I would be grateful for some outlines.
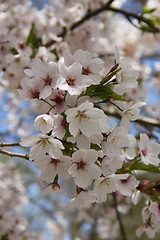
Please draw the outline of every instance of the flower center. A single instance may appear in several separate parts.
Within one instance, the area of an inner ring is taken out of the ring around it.
[[[89,66],[85,67],[87,68],[82,67],[82,74],[87,75],[90,73],[91,73],[89,69]]]
[[[47,140],[46,138],[41,138],[41,143],[42,147],[45,147]]]
[[[78,117],[81,121],[82,117],[83,119],[87,118],[85,114],[85,111],[78,111],[78,113],[76,117]]]
[[[30,89],[29,91],[31,94],[33,99],[34,98],[39,98],[39,92],[36,90]]]
[[[147,150],[146,149],[142,149],[142,151],[141,151],[143,156],[146,156],[147,154]]]
[[[66,81],[69,86],[74,86],[75,84],[74,85],[75,78],[73,76],[72,78],[68,78]]]
[[[48,74],[47,77],[43,79],[45,83],[45,85],[51,85],[52,80]]]
[[[124,81],[128,81],[129,77],[128,79],[128,75],[127,77],[126,74],[122,72],[121,75],[121,80]]]
[[[84,169],[86,165],[86,163],[82,161],[81,161],[77,163],[77,169]]]
[[[60,161],[60,160],[55,158],[51,158],[50,163],[51,164],[55,165],[55,168],[57,166]]]

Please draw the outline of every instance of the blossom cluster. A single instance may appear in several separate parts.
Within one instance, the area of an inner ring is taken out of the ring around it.
[[[115,50],[115,66],[120,68],[114,72],[112,68],[108,75],[102,78],[101,71],[104,64],[102,60],[98,58],[93,58],[89,52],[81,50],[77,50],[73,55],[70,52],[66,51],[63,58],[57,63],[48,60],[45,62],[39,59],[35,59],[31,68],[25,70],[26,77],[22,81],[22,88],[18,90],[21,96],[26,99],[38,99],[49,105],[50,107],[47,113],[37,116],[34,122],[35,130],[42,132],[36,135],[27,136],[21,139],[20,146],[31,146],[29,159],[34,162],[36,168],[41,169],[41,178],[48,183],[48,187],[43,191],[46,195],[51,189],[57,193],[64,191],[60,185],[59,178],[64,179],[72,178],[76,188],[76,194],[67,205],[69,207],[75,207],[79,209],[86,207],[95,202],[99,203],[107,201],[107,195],[118,190],[123,196],[131,196],[134,189],[138,186],[139,182],[136,178],[133,173],[118,173],[117,169],[121,169],[124,163],[133,159],[136,157],[136,146],[141,156],[140,160],[146,164],[151,164],[158,166],[160,162],[158,156],[160,148],[158,143],[151,143],[146,134],[141,134],[139,143],[133,135],[129,133],[129,122],[137,119],[139,115],[139,109],[137,108],[146,104],[143,102],[138,103],[115,101],[113,95],[113,103],[121,109],[122,117],[120,126],[113,125],[109,127],[108,118],[102,109],[97,107],[97,102],[103,103],[101,95],[102,91],[98,92],[100,87],[105,88],[115,80],[114,75],[116,78],[116,86],[114,83],[113,90],[118,89],[124,93],[129,89],[137,86],[137,82],[138,72],[124,59],[120,59],[117,47]],[[110,73],[114,73],[110,80],[107,79]],[[113,93],[120,97],[115,91]],[[106,98],[108,97],[106,92]]]
[[[155,239],[155,233],[159,231],[160,229],[160,203],[149,201],[147,201],[146,204],[147,205],[142,211],[142,215],[143,223],[144,225],[137,229],[136,232],[137,236],[140,237],[145,232],[149,238]]]
[[[144,82],[152,71],[146,65],[134,66],[130,62],[132,56],[137,60],[145,54],[149,54],[157,48],[159,40],[159,34],[155,37],[146,33],[142,35],[138,28],[134,28],[133,24],[142,27],[141,22],[132,21],[133,25],[126,21],[122,16],[111,11],[103,11],[96,17],[91,18],[76,27],[71,27],[88,14],[110,2],[113,9],[121,8],[125,1],[91,0],[68,1],[62,0],[49,0],[42,10],[31,7],[31,2],[27,0],[9,0],[0,4],[0,20],[1,24],[0,35],[0,98],[4,90],[9,92],[10,111],[5,121],[11,121],[10,131],[16,132],[21,136],[26,135],[21,139],[20,146],[30,147],[29,160],[34,162],[36,168],[41,170],[41,179],[49,185],[43,190],[44,195],[50,192],[58,193],[66,192],[65,183],[67,182],[74,187],[74,193],[66,208],[76,208],[81,209],[92,206],[92,203],[99,203],[104,202],[108,199],[108,195],[117,191],[120,195],[132,197],[133,202],[137,203],[142,191],[150,199],[142,214],[144,226],[137,230],[137,236],[141,236],[144,231],[152,239],[158,230],[159,218],[157,214],[159,207],[157,191],[148,195],[148,189],[142,186],[136,169],[141,170],[151,169],[155,172],[159,171],[159,162],[160,144],[150,140],[146,133],[140,133],[136,139],[130,132],[130,122],[138,119],[140,112],[139,108],[146,105],[144,95],[148,90]],[[36,131],[41,131],[37,135],[27,136],[28,126],[17,118],[16,110],[19,115],[19,107],[22,100],[30,100],[30,110],[23,109],[21,113],[23,120],[29,115],[29,111],[33,111],[39,114],[34,121],[34,127]],[[18,218],[20,222],[15,229],[15,238],[18,239],[19,233],[26,228],[25,220],[18,216],[3,214],[1,222],[7,232],[12,235],[12,229]],[[13,207],[20,200],[7,189],[15,183],[22,191],[18,179],[6,181],[2,186],[2,197],[1,205],[5,206],[10,203]],[[108,226],[104,233],[105,237],[111,234],[114,238],[118,228],[117,224],[111,224],[112,220],[100,218],[98,222],[98,233],[103,238],[103,226]],[[159,15],[159,0],[148,0],[145,7]],[[119,110],[120,124],[111,121],[105,110]],[[150,117],[153,113],[157,116],[159,109],[158,103],[145,107],[145,111]],[[154,80],[150,84],[159,90],[159,62],[155,67]],[[121,58],[117,47],[115,47],[115,54],[111,53],[113,45],[120,45],[121,53],[129,58]],[[25,234],[26,239],[36,239],[36,236]],[[6,171],[3,167],[2,178],[6,177]],[[150,20],[156,22],[158,18],[154,17]],[[57,236],[64,233],[58,231]],[[59,222],[57,228],[55,223],[55,229],[59,229]],[[18,131],[15,130],[18,125]],[[10,225],[6,225],[10,221]]]

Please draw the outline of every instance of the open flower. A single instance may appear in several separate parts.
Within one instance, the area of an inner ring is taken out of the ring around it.
[[[138,84],[137,79],[139,75],[138,71],[136,69],[132,68],[131,64],[129,63],[128,59],[122,58],[124,59],[120,59],[119,55],[119,51],[117,47],[115,47],[115,54],[116,64],[119,64],[119,66],[121,69],[116,75],[117,83],[118,81],[119,85],[124,91],[133,88],[135,88],[137,85]]]
[[[44,157],[39,159],[35,161],[35,167],[42,169],[41,176],[42,180],[49,182],[53,180],[57,174],[61,177],[61,178],[66,179],[70,178],[70,176],[68,172],[68,170],[72,163],[71,160],[71,158],[67,156],[63,156],[63,154],[61,157],[57,158],[52,157],[48,156],[44,156]]]
[[[57,86],[59,89],[69,91],[67,92],[71,95],[78,95],[84,91],[89,84],[82,80],[82,66],[78,63],[74,63],[70,66],[68,67],[62,62],[59,63],[59,67],[60,79],[59,77]]]
[[[90,52],[79,49],[73,54],[72,56],[70,52],[66,50],[64,53],[64,60],[66,65],[69,66],[75,62],[77,62],[81,64],[82,68],[82,75],[83,79],[89,83],[90,85],[93,84],[98,84],[101,80],[102,78],[99,73],[102,69],[104,65],[104,61],[103,61],[99,58],[92,58],[91,54]]]
[[[131,196],[132,193],[134,189],[138,186],[139,182],[135,177],[136,176],[132,175],[128,177],[129,178],[119,180],[118,182],[117,180],[117,187],[121,194],[125,196]]]
[[[80,187],[85,188],[90,185],[93,179],[97,179],[99,178],[101,173],[100,169],[95,163],[98,157],[98,153],[95,150],[91,149],[88,150],[82,149],[80,150],[79,150],[74,153],[73,152],[72,159],[73,163],[69,169],[69,175],[70,173],[72,177],[74,177],[75,184]]]
[[[96,202],[96,196],[93,191],[89,190],[85,190],[85,191],[82,190],[79,194],[72,198],[68,204],[67,203],[66,208],[75,208],[80,209],[89,207],[92,203]]]
[[[104,153],[105,154],[109,157],[113,157],[111,156],[116,155],[122,157],[124,155],[124,151],[123,148],[125,148],[129,146],[129,139],[125,128],[123,127],[118,127],[114,129],[110,133],[107,138],[107,142],[103,142],[102,145],[102,149]]]
[[[46,153],[50,154],[51,156],[55,156],[56,158],[61,157],[62,153],[60,149],[64,149],[64,147],[60,141],[50,136],[43,134],[36,134],[38,135],[33,135],[22,138],[20,142],[20,145],[25,147],[32,146],[30,150],[29,159],[31,160],[38,159],[43,156],[47,154]]]
[[[35,80],[33,81],[39,81],[39,84],[43,86],[40,92],[39,98],[45,99],[46,98],[51,94],[52,90],[52,89],[56,88],[57,82],[58,77],[59,77],[57,68],[57,64],[53,62],[48,62],[50,61],[43,62],[38,58],[37,58],[33,60],[33,61],[31,69],[28,69],[24,70],[26,75],[29,76],[27,77]]]
[[[71,109],[66,110],[67,120],[68,123],[69,121],[69,130],[71,134],[75,137],[78,133],[80,130],[85,136],[90,137],[96,134],[99,128],[99,119],[106,119],[103,111],[97,108],[94,108],[92,103],[88,101],[83,102],[85,103],[80,104],[77,108],[75,107]]]
[[[141,133],[140,136],[140,140],[139,145],[141,156],[141,161],[148,165],[148,164],[152,164],[156,166],[158,166],[160,164],[160,160],[158,156],[158,155],[160,152],[160,144],[154,142],[150,142],[149,138],[148,137],[145,133]]]

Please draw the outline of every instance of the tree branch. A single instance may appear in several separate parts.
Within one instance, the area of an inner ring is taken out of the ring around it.
[[[88,11],[84,17],[78,21],[74,23],[69,27],[68,26],[68,30],[66,28],[63,28],[62,32],[59,35],[58,33],[58,37],[66,38],[65,37],[68,31],[69,30],[72,31],[85,22],[91,18],[99,14],[100,13],[109,9],[109,6],[116,0],[109,0],[111,1],[107,1],[109,2],[98,9],[95,10],[91,12],[92,11]],[[53,41],[49,41],[43,45],[46,47],[49,47],[53,45],[56,42],[52,40]]]
[[[29,156],[26,154],[15,153],[10,151],[8,151],[4,149],[0,149],[0,153],[7,155],[11,157],[18,157],[23,158],[27,160],[29,160]]]
[[[150,32],[158,32],[156,33],[160,32],[160,29],[156,28],[152,22],[144,17],[143,15],[139,15],[131,12],[128,12],[122,9],[118,9],[113,7],[109,7],[108,10],[112,10],[111,11],[123,14],[128,20],[132,17],[136,19],[140,22],[146,23],[151,29],[152,27],[152,31]]]
[[[98,9],[95,10],[91,12],[89,12],[80,20],[72,25],[71,24],[70,30],[72,31],[79,26],[91,18],[99,14],[99,13],[103,13],[102,12],[110,9],[110,6],[114,0],[110,0],[109,2]]]
[[[16,146],[20,146],[19,143],[10,143],[4,142],[0,142],[0,147],[5,147]]]
[[[118,210],[117,200],[116,193],[113,193],[112,195],[113,197],[114,205],[116,212],[117,219],[119,223],[121,235],[123,240],[127,240],[127,239],[124,227],[122,223],[122,222],[119,211]]]
[[[149,118],[150,117],[139,116],[137,120],[133,121],[140,124],[145,127],[146,126],[151,126],[160,128],[160,121],[159,121],[155,119]],[[113,109],[113,111],[106,108],[107,107],[102,107],[101,109],[103,110],[105,114],[111,116],[115,117],[119,119],[121,119],[121,115],[115,111]]]
[[[151,29],[150,32],[148,29],[148,32],[160,33],[160,29],[154,26],[150,20],[146,19],[143,15],[139,15],[134,13],[125,11],[125,10],[112,7],[111,8],[111,4],[115,1],[113,0],[109,0],[108,3],[97,9],[92,11],[88,11],[84,16],[83,18],[78,21],[74,23],[69,27],[66,29],[67,28],[63,28],[62,32],[57,35],[58,37],[62,37],[64,39],[68,32],[68,31],[72,31],[81,25],[88,20],[95,16],[96,16],[101,13],[105,11],[110,11],[118,13],[120,13],[126,17],[129,22],[133,24],[133,26],[134,26],[140,29],[140,27],[139,27],[133,23],[132,22],[130,18],[132,18],[131,17],[136,19],[140,22],[142,22],[148,25]],[[57,41],[51,40],[50,40],[43,45],[46,47],[50,47]]]

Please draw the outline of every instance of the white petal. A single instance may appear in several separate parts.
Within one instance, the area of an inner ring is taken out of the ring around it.
[[[80,126],[79,126],[81,131],[85,136],[90,137],[93,135],[95,135],[97,131],[97,127],[94,121],[93,120],[89,120],[87,119],[85,120],[84,120],[80,122]]]
[[[76,185],[80,187],[85,188],[88,186],[89,182],[89,177],[87,173],[88,172],[86,172],[83,170],[79,170],[77,174],[74,179]]]

